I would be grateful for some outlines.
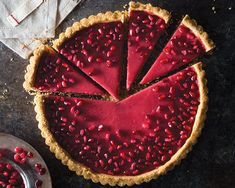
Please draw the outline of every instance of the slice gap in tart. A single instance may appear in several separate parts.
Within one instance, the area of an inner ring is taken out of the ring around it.
[[[164,173],[180,162],[190,150],[200,133],[204,122],[207,104],[207,95],[206,82],[202,68],[200,63],[183,70],[119,102],[105,101],[54,96],[36,96],[35,99],[37,118],[42,134],[50,148],[51,151],[55,153],[56,157],[79,175],[83,175],[87,179],[91,179],[102,184],[118,185],[120,186],[138,184],[149,181]]]
[[[34,55],[30,59],[30,63],[27,68],[27,72],[25,76],[25,81],[23,85],[27,91],[36,91],[48,93],[57,92],[82,94],[97,95],[105,95],[105,92],[98,86],[92,83],[93,82],[84,77],[79,71],[75,70],[64,60],[60,56],[60,54],[57,54],[50,46],[42,45],[34,51]]]
[[[129,2],[129,22],[128,45],[128,55],[127,76],[126,87],[128,91],[136,77],[140,72],[149,56],[151,52],[155,46],[159,38],[166,28],[171,14],[167,11],[158,7],[154,7],[149,4],[144,4],[137,2]]]
[[[54,47],[64,56],[75,65],[81,69],[85,73],[89,76],[116,99],[120,98],[119,97],[119,88],[121,73],[122,57],[123,53],[124,35],[124,26],[125,12],[115,11],[117,12],[108,12],[104,14],[100,13],[98,15],[83,19],[79,22],[75,23],[72,27],[67,29],[66,32],[60,35],[59,39],[54,42]]]
[[[215,47],[214,43],[209,38],[208,33],[204,32],[202,27],[198,25],[195,20],[192,19],[191,20],[187,14],[183,19],[181,23],[169,41],[166,45],[163,50],[150,69],[141,81],[140,84],[145,84],[156,79],[165,75],[183,66],[188,64],[205,53],[211,50]]]

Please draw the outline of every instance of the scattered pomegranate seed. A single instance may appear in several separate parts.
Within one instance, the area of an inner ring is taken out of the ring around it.
[[[35,188],[41,188],[43,184],[44,183],[40,180],[36,180],[35,183]]]

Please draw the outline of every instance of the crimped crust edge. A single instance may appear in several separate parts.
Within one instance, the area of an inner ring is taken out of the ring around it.
[[[182,24],[189,28],[196,36],[200,38],[205,47],[206,52],[207,52],[213,49],[214,47],[215,49],[215,45],[214,42],[210,39],[208,34],[203,30],[203,27],[197,24],[196,20],[192,19],[187,15],[183,18],[183,19],[181,23]]]
[[[34,87],[35,77],[37,72],[38,64],[39,66],[41,56],[46,52],[50,52],[51,50],[49,46],[47,45],[42,45],[35,49],[33,53],[33,54],[30,58],[29,63],[26,69],[26,73],[24,77],[25,79],[24,84],[23,82],[23,87],[26,91],[30,92],[31,91],[37,91]]]
[[[129,13],[131,10],[135,10],[146,11],[158,16],[164,20],[166,24],[167,23],[168,23],[171,17],[171,13],[166,10],[159,7],[153,7],[150,3],[148,4],[143,4],[139,2],[135,2],[131,1],[130,3],[129,1]]]
[[[124,23],[127,18],[127,11],[115,11],[113,12],[109,11],[105,13],[99,13],[96,15],[92,15],[87,18],[84,18],[79,21],[74,23],[72,26],[67,28],[66,31],[60,34],[58,39],[54,40],[53,43],[53,48],[56,48],[54,49],[59,50],[60,47],[66,39],[71,38],[76,32],[88,27],[94,24],[101,23],[109,22],[120,21],[123,23]]]

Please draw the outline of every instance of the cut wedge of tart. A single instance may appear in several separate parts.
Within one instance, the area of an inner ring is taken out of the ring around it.
[[[54,43],[54,47],[64,56],[75,65],[99,84],[116,99],[120,98],[119,97],[119,86],[121,75],[122,58],[123,54],[124,34],[124,26],[125,12],[115,11],[117,12],[108,12],[104,14],[101,13],[95,16],[91,16],[88,18],[83,19],[79,22],[75,23],[72,27],[67,29],[65,33],[60,34],[59,39]]]
[[[28,91],[37,91],[50,93],[53,92],[78,93],[81,94],[104,95],[103,90],[99,87],[95,85],[89,80],[82,75],[79,71],[75,70],[54,51],[51,47],[42,45],[34,51],[34,55],[30,59],[30,63],[27,68],[27,72],[25,76],[24,88]]]
[[[54,96],[43,96],[37,95],[35,99],[37,118],[42,134],[50,148],[51,151],[55,153],[56,157],[79,175],[83,175],[87,179],[91,179],[102,184],[118,185],[120,186],[138,184],[149,181],[164,173],[180,162],[190,150],[200,133],[204,122],[207,103],[207,90],[205,84],[204,72],[201,67],[201,64],[196,64],[160,81],[133,95],[119,102],[85,99],[87,98],[77,98]]]
[[[160,36],[166,28],[171,14],[167,11],[158,7],[154,7],[149,4],[144,4],[137,2],[129,2],[129,21],[128,44],[128,53],[127,76],[126,87],[128,91],[136,77],[140,72],[145,63],[156,44]]]
[[[195,20],[191,19],[186,15],[179,26],[154,63],[150,69],[141,81],[140,84],[145,84],[167,74],[185,65],[199,57],[204,53],[209,51],[215,47],[214,43],[210,40],[207,33],[203,31],[202,27],[198,25]]]

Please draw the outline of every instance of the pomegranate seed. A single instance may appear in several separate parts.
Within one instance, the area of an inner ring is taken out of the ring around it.
[[[106,64],[108,67],[112,66],[112,61],[110,60],[108,60],[107,59]]]
[[[113,162],[112,159],[109,159],[108,162],[108,164],[111,164]]]
[[[146,160],[150,160],[151,159],[151,155],[152,154],[148,153],[146,155]]]
[[[40,172],[41,168],[42,170],[42,165],[38,163],[37,163],[33,166],[35,166],[35,170],[38,172]]]
[[[7,171],[4,171],[3,174],[5,177],[8,177],[9,175]]]
[[[144,129],[149,129],[150,127],[151,126],[147,123],[143,123],[142,126]]]
[[[14,149],[16,153],[22,153],[24,151],[23,148],[19,147],[17,147]]]
[[[187,39],[192,40],[194,40],[195,37],[194,34],[190,33],[187,34]]]
[[[99,27],[98,31],[102,36],[104,33],[102,29],[100,28]]]
[[[104,126],[103,125],[99,125],[98,127],[98,131],[101,131],[102,130]]]
[[[138,146],[139,150],[144,151],[145,147],[144,149],[144,146],[140,145]]]
[[[40,175],[44,175],[46,173],[46,169],[45,168],[41,168],[39,172]]]
[[[17,162],[20,162],[21,160],[20,154],[18,153],[17,152],[14,156],[14,160]]]
[[[90,39],[88,39],[87,42],[88,44],[92,44],[92,40]]]
[[[14,185],[18,183],[17,180],[13,179],[10,179],[8,182],[12,185]]]
[[[75,126],[74,128],[71,124],[69,127],[69,131],[72,132],[76,131],[75,130]]]
[[[119,138],[122,137],[122,134],[120,130],[116,130],[115,133]]]
[[[135,175],[136,175],[140,172],[138,170],[134,170],[133,173]]]
[[[148,15],[148,19],[152,21],[154,20],[154,17],[152,15]]]
[[[145,24],[149,22],[150,21],[146,19],[141,22]]]
[[[112,51],[116,50],[116,46],[112,45],[110,48],[111,52]]]
[[[20,156],[23,160],[24,157],[25,159],[27,155],[26,152],[22,152],[20,155]]]
[[[7,169],[10,170],[12,169],[12,165],[9,163],[7,163],[6,166]]]
[[[88,56],[88,54],[87,50],[83,49],[82,51],[81,49],[81,53],[85,55],[86,56]]]
[[[106,132],[105,137],[108,141],[110,138],[110,134],[108,133],[107,134]]]
[[[44,183],[40,180],[36,180],[35,183],[35,187],[37,188],[41,188],[43,184]]]
[[[132,36],[133,36],[134,33],[133,29],[130,29],[129,31],[129,35]]]
[[[99,162],[102,168],[103,166],[104,168],[104,161],[100,159]]]
[[[93,61],[94,57],[95,56],[89,56],[88,58],[88,62],[92,63],[91,62]]]
[[[165,29],[165,25],[163,24],[161,24],[160,27],[161,29]]]

